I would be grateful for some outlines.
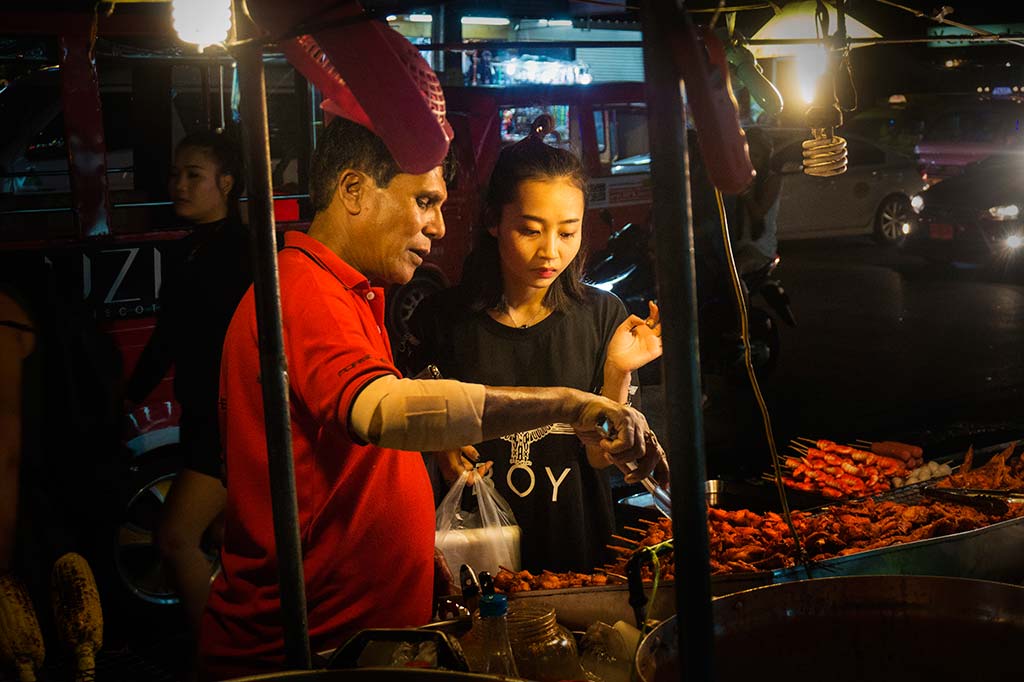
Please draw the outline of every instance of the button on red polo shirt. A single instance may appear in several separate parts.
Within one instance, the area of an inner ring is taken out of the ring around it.
[[[384,293],[320,242],[302,233],[288,232],[279,259],[284,342],[288,363],[291,427],[311,645],[315,651],[339,646],[354,632],[367,627],[405,627],[426,624],[430,615],[433,568],[434,514],[432,492],[420,454],[358,444],[348,430],[350,407],[361,389],[372,380],[386,374],[397,375],[383,323]],[[221,413],[228,496],[221,574],[215,579],[203,621],[200,646],[202,659],[211,677],[236,676],[282,666],[283,648],[277,564],[273,531],[253,288],[249,289],[234,315],[225,339],[221,371]]]

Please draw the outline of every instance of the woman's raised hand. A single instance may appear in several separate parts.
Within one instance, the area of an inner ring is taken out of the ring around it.
[[[608,345],[606,362],[622,373],[631,372],[660,357],[662,353],[661,328],[659,309],[655,301],[648,301],[650,316],[645,320],[636,315],[632,315],[619,325]]]

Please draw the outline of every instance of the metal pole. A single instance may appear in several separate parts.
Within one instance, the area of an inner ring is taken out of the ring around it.
[[[245,145],[249,194],[248,214],[252,240],[255,297],[260,357],[260,381],[262,388],[276,551],[278,560],[286,665],[293,669],[310,669],[311,662],[290,425],[287,366],[283,343],[275,227],[272,205],[272,189],[264,71],[262,59],[262,45],[252,44],[238,47],[235,53],[238,65],[242,123]]]
[[[672,54],[673,27],[679,27],[681,7],[667,0],[644,0],[641,6],[650,139],[658,300],[664,325],[663,371],[672,490],[676,605],[680,678],[692,682],[710,682],[713,678],[713,626],[706,502],[706,480],[698,331],[698,313],[686,133],[683,99],[683,84]]]
[[[204,130],[211,129],[210,95],[211,93],[209,64],[204,64],[199,67],[201,82],[202,116],[203,116]]]

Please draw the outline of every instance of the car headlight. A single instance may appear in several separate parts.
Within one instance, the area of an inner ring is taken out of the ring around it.
[[[1024,238],[1021,237],[1021,235],[1014,234],[1007,237],[1004,242],[1007,248],[1014,250],[1020,248],[1024,243]]]
[[[915,213],[919,213],[923,210],[924,204],[924,198],[918,194],[911,197],[910,201],[910,205],[912,209]]]
[[[1019,215],[1019,207],[1015,204],[995,206],[988,209],[988,212],[991,218],[998,221],[1013,220],[1017,219]]]

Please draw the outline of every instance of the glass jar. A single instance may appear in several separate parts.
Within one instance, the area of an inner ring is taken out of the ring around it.
[[[523,678],[540,682],[556,682],[560,680],[585,679],[585,673],[580,665],[576,641],[571,632],[557,623],[555,611],[551,606],[530,600],[511,600],[507,617],[509,636],[519,673]]]

